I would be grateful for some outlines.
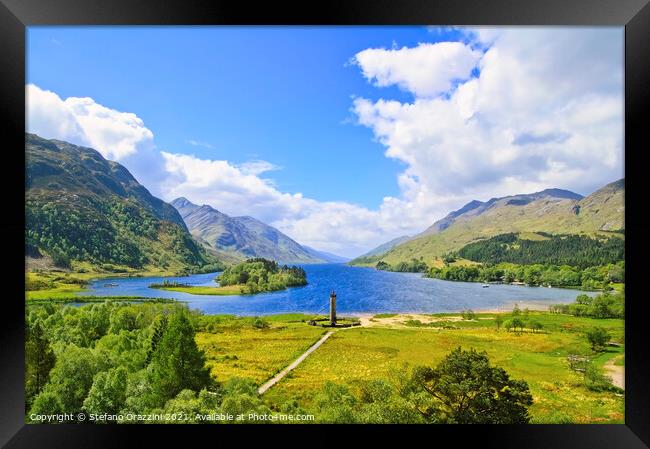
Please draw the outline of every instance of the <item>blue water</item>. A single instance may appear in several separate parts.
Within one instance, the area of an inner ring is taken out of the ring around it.
[[[214,278],[218,273],[193,275],[188,277],[104,279],[93,281],[84,295],[162,297],[186,301],[190,308],[198,309],[207,314],[259,315],[290,312],[323,313],[327,311],[330,291],[335,290],[337,294],[337,311],[348,314],[409,312],[418,313],[454,312],[469,308],[475,310],[509,310],[516,302],[522,307],[545,307],[550,304],[572,302],[580,292],[576,290],[491,284],[487,289],[478,283],[454,282],[423,278],[421,274],[379,271],[372,268],[352,267],[341,264],[303,265],[306,271],[309,284],[303,287],[290,288],[283,291],[244,296],[206,296],[152,289],[148,285],[165,279],[198,286],[215,286]]]

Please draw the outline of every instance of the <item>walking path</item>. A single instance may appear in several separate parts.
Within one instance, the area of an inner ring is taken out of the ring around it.
[[[625,385],[624,366],[618,366],[614,364],[620,357],[614,357],[607,362],[604,366],[604,368],[607,373],[612,379],[612,383],[616,386],[622,389],[625,389]]]
[[[323,344],[335,331],[328,331],[324,336],[313,345],[304,353],[293,362],[285,368],[279,373],[264,384],[258,389],[258,394],[262,395],[270,388],[283,378],[287,374],[294,369],[310,354]]]

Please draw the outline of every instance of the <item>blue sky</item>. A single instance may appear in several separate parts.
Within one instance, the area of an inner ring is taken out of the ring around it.
[[[302,244],[347,256],[355,256],[398,236],[413,235],[469,201],[554,188],[568,189],[584,195],[623,176],[623,27],[504,27],[482,28],[415,27],[30,27],[27,32],[27,131],[95,148],[105,157],[122,163],[154,194],[168,201],[182,195],[199,204],[208,204],[230,215],[251,215],[274,226]]]
[[[406,99],[412,96],[394,86],[377,90],[347,61],[359,51],[371,47],[411,46],[423,41],[432,42],[458,35],[457,31],[431,33],[424,27],[288,28],[230,27],[226,28],[174,27],[30,27],[28,31],[27,81],[65,97],[91,97],[99,103],[117,110],[135,112],[154,133],[158,148],[174,152],[191,152],[200,157],[225,159],[237,164],[253,159],[262,159],[283,168],[268,174],[281,190],[297,191],[317,200],[345,200],[370,208],[377,208],[385,195],[398,195],[397,174],[403,163],[384,157],[385,148],[373,140],[372,132],[367,128],[355,125],[350,109],[352,95],[373,98],[388,97]],[[190,140],[204,145],[190,145]]]

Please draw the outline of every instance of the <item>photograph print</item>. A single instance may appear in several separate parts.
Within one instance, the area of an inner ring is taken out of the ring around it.
[[[459,27],[429,26],[28,26],[26,31],[25,228],[25,422],[29,424],[238,424],[621,424],[625,422],[624,27]]]

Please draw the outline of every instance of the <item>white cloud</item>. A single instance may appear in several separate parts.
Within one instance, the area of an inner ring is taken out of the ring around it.
[[[154,145],[153,134],[136,114],[118,111],[104,106],[87,97],[70,97],[64,100],[53,92],[44,90],[33,84],[28,84],[26,88],[26,123],[27,131],[45,138],[54,138],[95,149],[108,159],[118,161],[128,167],[132,174],[155,194],[161,193],[157,187],[164,177],[162,158]]]
[[[489,46],[478,63],[479,76],[463,82],[447,97],[432,98],[415,83],[406,84],[415,97],[411,103],[383,99],[376,101],[360,98],[354,99],[353,110],[361,124],[372,129],[378,141],[385,146],[387,156],[405,162],[407,167],[400,177],[404,199],[428,215],[437,213],[429,197],[436,197],[442,203],[445,198],[463,201],[536,190],[549,187],[563,187],[586,193],[603,184],[623,175],[622,29],[549,28],[465,29],[465,35],[474,39],[470,46]],[[370,62],[370,69],[394,63],[395,55],[386,51]],[[364,62],[360,60],[361,69],[366,73]],[[429,73],[434,80],[439,74]]]
[[[201,141],[191,139],[187,141],[187,143],[193,146],[203,147],[205,148],[212,149],[215,147],[209,143]]]
[[[381,87],[396,85],[421,97],[435,96],[448,91],[452,86],[454,81],[467,79],[476,65],[481,53],[460,42],[440,42],[438,43],[424,43],[412,48],[404,47],[400,49],[366,49],[356,54],[354,60],[361,69],[364,77],[374,82],[376,86]]]
[[[123,113],[98,104],[89,98],[61,98],[30,84],[27,88],[29,130],[40,135],[94,147],[107,157],[121,162],[154,193],[168,201],[182,195],[199,204],[208,204],[230,215],[251,215],[278,228],[302,244],[352,257],[395,237],[419,232],[450,211],[472,200],[558,187],[586,193],[623,175],[622,29],[549,28],[462,29],[463,42],[428,44],[398,49],[370,49],[359,52],[354,60],[368,81],[379,87],[395,85],[414,94],[411,103],[388,99],[373,100],[355,97],[351,106],[358,123],[371,129],[387,156],[404,162],[406,167],[395,177],[401,192],[398,197],[385,197],[380,207],[374,210],[344,202],[324,202],[305,197],[299,192],[282,192],[262,174],[281,168],[268,161],[254,160],[240,164],[155,149],[152,134],[135,114]],[[476,67],[479,76],[469,76]],[[198,140],[188,144],[202,146]]]
[[[44,90],[33,84],[29,84],[26,88],[27,108],[27,126],[28,130],[47,138],[57,138],[66,140],[82,145],[87,145],[99,151],[104,157],[118,161],[130,155],[142,150],[153,147],[153,133],[145,127],[143,122],[137,115],[108,108],[95,102],[92,98],[69,97],[63,101],[57,94],[50,91]]]
[[[238,165],[238,167],[244,174],[259,175],[266,172],[280,170],[281,167],[267,161],[261,160],[255,160],[247,162]]]

